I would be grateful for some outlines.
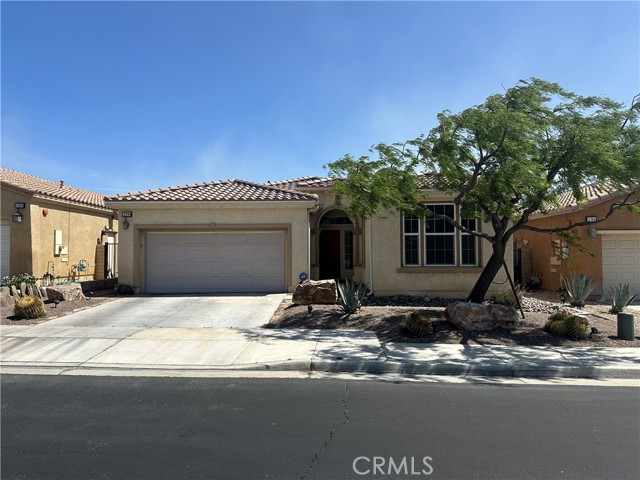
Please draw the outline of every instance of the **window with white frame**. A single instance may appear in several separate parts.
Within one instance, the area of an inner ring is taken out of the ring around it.
[[[447,221],[429,216],[422,218],[408,214],[403,216],[403,266],[478,266],[478,242],[476,236],[459,231]],[[463,226],[473,231],[477,230],[477,220],[472,218],[461,218],[459,211],[454,204],[428,204],[423,207],[436,214],[447,216],[456,220]]]

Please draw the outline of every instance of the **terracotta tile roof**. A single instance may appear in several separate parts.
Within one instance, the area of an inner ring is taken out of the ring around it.
[[[579,201],[571,190],[566,191],[559,194],[555,203],[545,205],[539,213],[543,213],[547,215],[573,208],[599,202],[615,196],[619,193],[619,189],[613,185],[605,182],[605,183],[587,185],[582,187],[580,190],[582,197]]]
[[[12,187],[25,193],[60,200],[72,202],[92,207],[110,210],[106,207],[103,195],[98,193],[64,184],[64,181],[56,182],[31,175],[11,170],[4,168],[0,168],[0,179],[2,186]]]
[[[112,197],[108,197],[106,201],[215,201],[222,202],[227,201],[231,202],[240,201],[302,201],[317,200],[317,195],[304,193],[268,185],[259,184],[241,180],[231,179],[229,180],[163,188],[152,190],[122,194]]]
[[[292,179],[272,182],[270,181],[266,182],[265,185],[291,190],[295,190],[299,188],[327,188],[331,186],[333,182],[333,178],[313,176],[308,176]]]

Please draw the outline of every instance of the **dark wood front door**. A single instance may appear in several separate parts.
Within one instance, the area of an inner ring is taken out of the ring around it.
[[[320,233],[320,279],[341,279],[341,230],[322,230]]]

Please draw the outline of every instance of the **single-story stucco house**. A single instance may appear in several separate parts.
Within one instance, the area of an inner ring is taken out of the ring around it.
[[[158,293],[291,292],[303,277],[314,279],[353,279],[367,283],[374,293],[380,295],[408,294],[417,295],[462,297],[468,294],[492,251],[484,240],[455,231],[442,221],[424,219],[386,212],[368,220],[354,222],[335,203],[329,178],[306,177],[298,179],[262,184],[239,180],[219,181],[124,194],[106,198],[106,205],[119,211],[119,282],[131,286],[141,293]],[[429,189],[428,183],[425,188],[425,204],[441,213],[459,216],[450,196]],[[469,218],[468,225],[488,232],[492,227]],[[495,281],[495,289],[503,287],[507,276],[502,271]],[[512,265],[512,258],[507,258],[507,264]]]
[[[103,194],[75,187],[60,181],[53,181],[5,168],[0,168],[1,206],[0,244],[1,248],[0,265],[2,277],[28,273],[40,278],[46,275],[83,280],[103,279],[117,274],[116,255],[117,229],[116,212],[105,205]]]
[[[549,290],[558,290],[561,286],[561,276],[581,272],[595,280],[597,284],[592,295],[606,295],[608,287],[628,283],[636,293],[640,293],[640,215],[625,209],[620,209],[612,214],[607,220],[587,226],[576,227],[575,232],[580,239],[579,243],[582,248],[572,245],[558,235],[521,230],[515,234],[516,275],[526,284],[535,273],[541,278],[541,288]],[[584,202],[578,202],[572,192],[566,192],[559,197],[558,205],[533,215],[527,225],[545,229],[569,226],[579,222],[600,219],[607,213],[614,202],[620,202],[623,196],[605,185],[589,185],[582,188]]]

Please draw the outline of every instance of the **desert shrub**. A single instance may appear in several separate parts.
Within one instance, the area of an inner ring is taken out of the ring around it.
[[[517,308],[519,303],[521,303],[522,299],[522,290],[516,286],[517,300],[511,288],[509,287],[507,288],[503,288],[498,291],[492,295],[490,299],[491,303],[496,304]]]
[[[23,282],[28,285],[30,284],[32,285],[36,283],[36,278],[34,275],[26,273],[15,275],[12,277],[5,276],[2,280],[2,285],[7,286],[15,286],[19,288]]]
[[[616,314],[624,311],[624,310],[639,294],[633,294],[630,289],[630,285],[628,283],[623,285],[619,284],[616,286],[609,286],[607,290],[609,294],[611,307],[610,312]]]
[[[338,303],[341,307],[344,313],[349,314],[355,313],[361,306],[363,299],[367,292],[367,285],[360,283],[356,284],[353,280],[349,279],[344,282],[337,282],[338,296]]]
[[[433,334],[433,327],[431,319],[417,312],[413,312],[408,315],[406,319],[404,328],[411,333],[418,336],[424,336]]]
[[[570,298],[570,305],[576,307],[583,307],[587,298],[596,285],[596,284],[591,278],[586,276],[583,272],[578,273],[580,274],[572,273],[570,278],[566,278],[565,275],[561,276],[561,280]]]
[[[47,316],[46,310],[43,301],[39,298],[32,295],[20,297],[16,303],[14,309],[14,316],[18,319],[33,319]]]

